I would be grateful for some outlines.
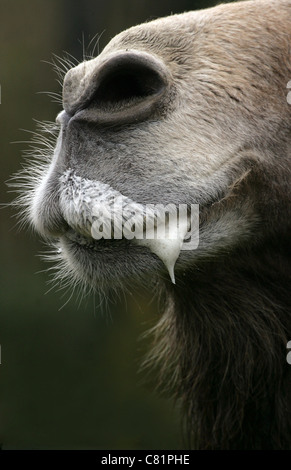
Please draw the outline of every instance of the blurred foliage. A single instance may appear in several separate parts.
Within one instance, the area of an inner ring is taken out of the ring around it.
[[[155,319],[155,308],[143,296],[137,303],[132,295],[125,301],[112,306],[110,320],[101,306],[95,306],[93,297],[81,301],[75,296],[67,302],[69,295],[50,289],[48,272],[43,272],[47,267],[38,255],[44,248],[38,238],[28,230],[19,230],[13,210],[6,207],[0,211],[1,223],[1,245],[0,343],[2,355],[0,369],[0,440],[5,448],[130,449],[177,449],[182,447],[178,413],[168,401],[159,397],[141,382],[138,369],[145,347],[139,340],[140,335]],[[1,0],[0,57],[0,74],[1,96],[0,114],[1,124],[1,203],[8,203],[13,197],[5,183],[23,164],[22,152],[26,147],[31,134],[20,129],[35,130],[36,125],[33,120],[54,120],[61,107],[50,100],[42,91],[60,92],[60,87],[50,62],[55,54],[62,57],[65,51],[82,61],[84,47],[97,35],[101,35],[99,43],[100,50],[117,33],[128,27],[157,17],[213,5],[214,1],[166,0],[31,0],[27,2],[20,0]]]

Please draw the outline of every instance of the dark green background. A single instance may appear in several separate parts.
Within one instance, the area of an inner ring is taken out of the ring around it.
[[[157,314],[153,305],[141,295],[138,300],[129,295],[125,302],[111,306],[111,318],[105,314],[103,307],[94,305],[94,298],[89,297],[80,302],[75,296],[63,307],[70,295],[56,289],[50,290],[49,275],[45,270],[48,266],[38,256],[44,248],[37,236],[28,230],[19,230],[13,210],[5,207],[0,211],[1,223],[1,259],[0,339],[1,349],[0,382],[0,440],[5,448],[24,449],[64,448],[69,449],[181,449],[184,445],[181,439],[179,413],[167,399],[158,397],[150,387],[144,384],[138,369],[147,345],[139,340],[140,336],[155,320]],[[35,120],[53,120],[61,108],[39,91],[60,91],[56,75],[47,63],[51,61],[53,53],[62,56],[65,50],[81,61],[83,53],[83,39],[86,46],[96,33],[101,33],[100,50],[117,33],[130,26],[157,17],[213,5],[216,1],[164,0],[73,0],[0,0],[0,74],[1,96],[0,114],[1,150],[1,203],[7,203],[14,197],[8,190],[5,182],[23,164],[22,153],[27,147],[26,143],[12,143],[29,140],[29,134],[20,129],[35,130]]]

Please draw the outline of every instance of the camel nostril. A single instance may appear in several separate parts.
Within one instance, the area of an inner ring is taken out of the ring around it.
[[[130,57],[119,63],[113,64],[104,75],[99,86],[94,95],[91,104],[103,107],[119,104],[141,100],[156,94],[161,93],[165,86],[165,82],[159,73],[147,64],[136,62]]]
[[[161,103],[163,94],[167,90],[169,82],[169,73],[164,63],[150,54],[138,51],[121,51],[110,55],[107,59],[100,62],[99,58],[82,64],[68,73],[65,79],[63,92],[64,108],[68,114],[75,115],[75,119],[102,125],[125,124],[142,120],[150,116]]]

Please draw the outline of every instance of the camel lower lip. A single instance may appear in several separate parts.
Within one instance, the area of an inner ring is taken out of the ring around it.
[[[142,282],[146,278],[148,283],[148,277],[150,272],[150,279],[154,278],[155,274],[161,267],[161,262],[146,247],[140,246],[125,239],[116,240],[106,239],[95,240],[87,238],[70,229],[67,233],[60,237],[57,246],[58,255],[63,261],[75,279],[93,288],[93,290],[98,289],[116,288],[124,283],[131,282],[134,278],[137,283]]]
[[[84,247],[90,247],[94,248],[96,245],[96,240],[92,239],[94,238],[89,238],[84,236],[77,232],[73,230],[70,230],[65,233],[65,237],[71,241],[72,242]]]

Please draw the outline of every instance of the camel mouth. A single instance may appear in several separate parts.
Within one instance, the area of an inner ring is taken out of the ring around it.
[[[104,183],[83,178],[77,175],[70,169],[61,176],[60,208],[64,218],[70,228],[65,235],[68,240],[84,250],[96,251],[100,252],[102,247],[114,250],[113,246],[115,241],[120,243],[123,239],[123,246],[136,245],[145,247],[158,256],[168,270],[171,280],[175,284],[174,268],[181,251],[195,249],[199,246],[199,213],[197,205],[192,205],[191,209],[185,204],[181,205],[169,204],[165,206],[152,204],[146,205],[133,201]]]
[[[109,247],[114,249],[115,244],[119,246],[123,245],[124,246],[132,244],[128,240],[124,238],[120,239],[116,239],[114,244],[112,242],[114,239],[113,237],[109,239],[102,238],[98,240],[91,237],[86,236],[79,232],[71,228],[70,227],[60,239],[65,239],[71,244],[77,246],[83,250],[92,251],[100,253],[103,250],[109,249]]]

